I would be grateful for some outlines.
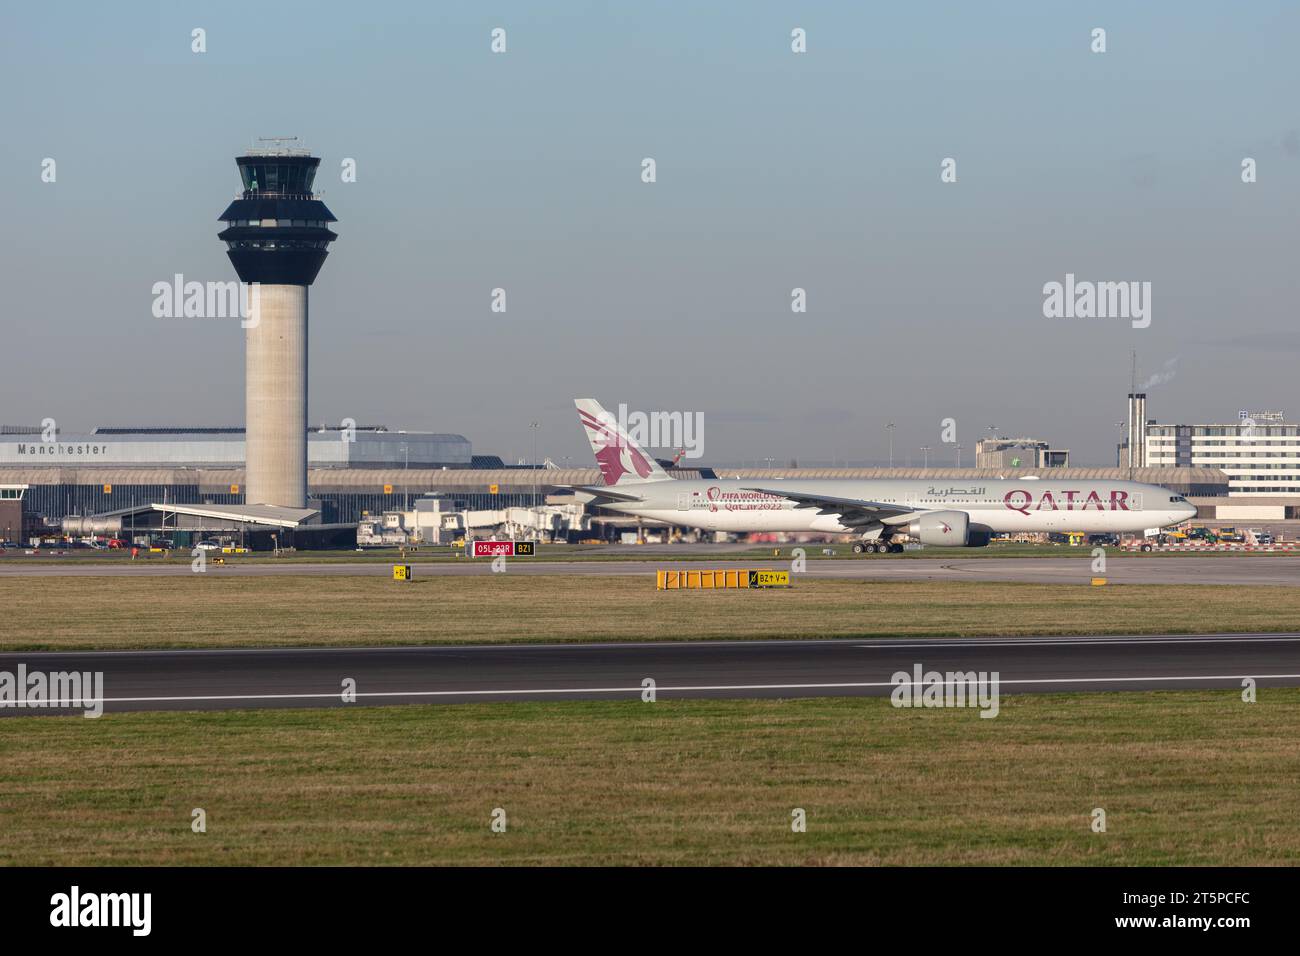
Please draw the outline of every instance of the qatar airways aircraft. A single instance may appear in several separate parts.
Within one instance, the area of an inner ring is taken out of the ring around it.
[[[881,479],[674,479],[630,439],[614,417],[591,398],[574,400],[604,479],[604,485],[575,487],[596,505],[625,514],[709,531],[854,533],[861,536],[853,551],[902,551],[902,538],[936,546],[979,547],[987,545],[992,533],[1043,532],[1117,533],[1145,531],[1183,523],[1197,512],[1185,498],[1159,486],[1119,480],[1059,480],[1050,478],[885,480]]]

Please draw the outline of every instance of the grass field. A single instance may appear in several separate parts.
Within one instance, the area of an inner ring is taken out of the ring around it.
[[[213,575],[158,577],[0,578],[0,603],[7,621],[22,622],[0,631],[0,651],[178,647],[304,646],[566,641],[815,638],[859,636],[971,636],[1033,634],[1175,633],[1260,630],[1300,631],[1300,589],[1193,585],[1128,585],[1093,588],[1087,585],[955,582],[868,582],[806,578],[789,590],[716,592],[655,592],[653,577],[485,575],[481,576],[425,578],[401,585],[381,577],[220,577]]]
[[[1300,690],[1264,689],[1256,704],[1243,704],[1236,691],[1004,696],[1000,717],[986,721],[971,710],[896,710],[884,698],[638,703],[564,703],[109,715],[101,719],[13,717],[0,722],[0,865],[163,864],[1296,864],[1300,858]],[[1107,833],[1091,832],[1091,813],[1098,806],[1107,813]],[[207,811],[207,833],[191,832],[192,809]],[[507,833],[493,833],[489,825],[495,808],[506,812]],[[807,833],[790,830],[794,807],[807,811]]]

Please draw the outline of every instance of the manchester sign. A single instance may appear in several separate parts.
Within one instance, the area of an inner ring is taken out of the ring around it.
[[[89,457],[107,454],[108,444],[98,444],[51,442],[40,441],[31,443],[17,443],[16,452],[18,457],[46,456],[57,457]]]

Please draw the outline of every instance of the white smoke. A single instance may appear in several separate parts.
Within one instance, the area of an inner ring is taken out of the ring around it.
[[[1161,370],[1152,374],[1138,386],[1139,390],[1144,392],[1157,386],[1167,384],[1174,379],[1177,372],[1178,357],[1174,357],[1164,363]]]

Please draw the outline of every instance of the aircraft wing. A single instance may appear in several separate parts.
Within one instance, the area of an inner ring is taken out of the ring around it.
[[[620,491],[614,491],[606,486],[568,486],[574,490],[609,500],[624,502],[639,502],[644,500],[644,496]]]
[[[859,524],[874,520],[882,520],[922,510],[897,504],[891,504],[859,499],[804,493],[788,489],[768,488],[747,488],[743,490],[781,497],[797,502],[796,508],[818,508],[821,515],[837,514],[847,519],[846,524]]]

